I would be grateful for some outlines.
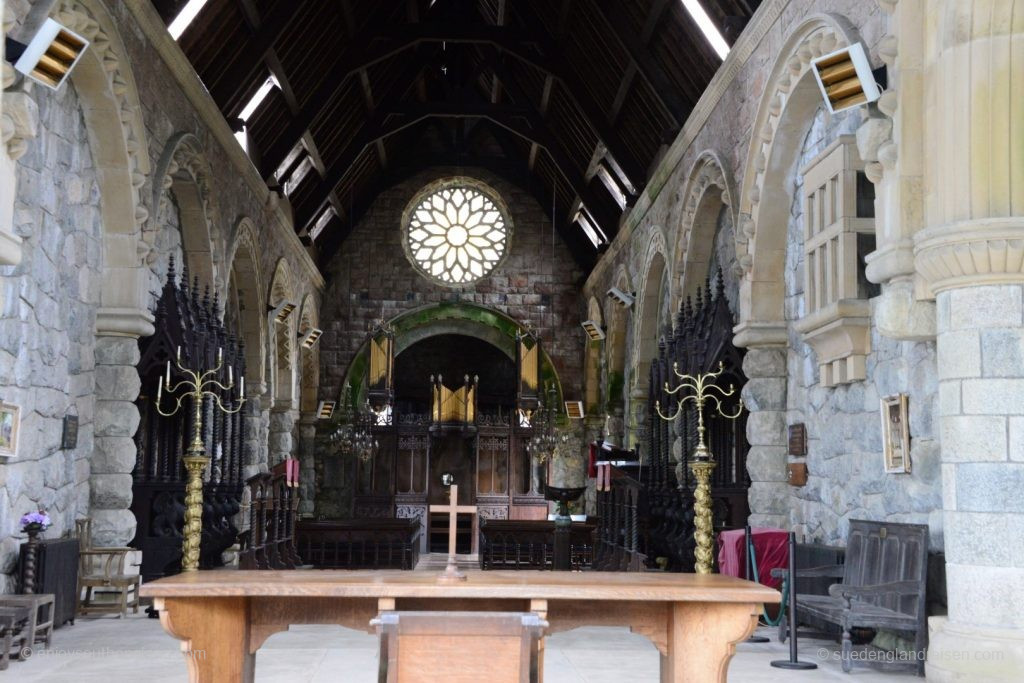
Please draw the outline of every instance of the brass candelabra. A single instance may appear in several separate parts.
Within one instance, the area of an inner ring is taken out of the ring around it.
[[[223,349],[218,349],[216,368],[204,371],[185,368],[181,362],[181,348],[178,347],[174,363],[178,370],[186,378],[172,385],[171,372],[171,361],[167,361],[166,374],[159,378],[156,401],[156,410],[161,416],[170,417],[181,411],[185,398],[191,398],[194,412],[192,439],[183,458],[187,473],[182,566],[183,571],[193,571],[198,570],[202,527],[203,480],[204,470],[211,460],[206,454],[202,438],[202,428],[204,399],[211,398],[216,409],[228,414],[233,414],[240,411],[245,401],[244,390],[244,377],[240,377],[238,405],[233,408],[226,407],[220,393],[214,389],[230,394],[234,387],[233,367],[227,365],[227,383],[222,383],[218,378],[223,368]],[[169,393],[176,393],[182,389],[186,389],[177,397],[174,409],[165,412],[160,406],[165,383]]]
[[[727,390],[714,383],[725,369],[721,362],[716,371],[694,375],[679,373],[678,363],[673,363],[673,372],[680,382],[675,388],[670,388],[666,381],[663,390],[672,397],[686,390],[691,393],[676,399],[676,412],[669,416],[661,411],[660,401],[656,401],[655,407],[658,416],[667,421],[674,421],[687,401],[693,401],[698,417],[698,443],[690,467],[697,482],[694,497],[696,556],[696,574],[712,574],[713,546],[713,526],[710,483],[710,477],[716,465],[713,455],[707,447],[705,440],[704,407],[706,403],[713,401],[718,414],[727,419],[737,419],[745,408],[741,398],[734,414],[724,411],[720,400],[735,395],[735,388],[731,384]]]

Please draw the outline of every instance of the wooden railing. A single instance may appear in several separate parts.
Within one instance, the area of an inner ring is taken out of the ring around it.
[[[594,569],[608,571],[639,571],[645,567],[647,556],[647,530],[645,521],[647,517],[647,504],[645,487],[634,477],[637,468],[624,468],[612,467],[609,490],[598,490],[597,495],[597,509],[599,521],[595,545]]]

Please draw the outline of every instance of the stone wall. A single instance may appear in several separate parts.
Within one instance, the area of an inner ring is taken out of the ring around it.
[[[257,300],[264,304],[271,275],[282,261],[292,273],[290,295],[317,308],[322,277],[294,234],[287,215],[268,192],[213,104],[162,24],[144,21],[156,13],[145,5],[95,0],[13,0],[4,4],[4,31],[17,38],[31,10],[47,10],[95,41],[69,81],[56,93],[24,81],[4,66],[4,114],[17,113],[16,137],[7,139],[8,118],[4,118],[6,165],[12,160],[14,180],[0,195],[4,203],[14,193],[13,227],[20,239],[17,265],[0,265],[0,400],[21,406],[22,414],[18,458],[0,458],[0,593],[14,589],[12,574],[20,538],[16,520],[24,513],[45,506],[55,523],[46,536],[57,537],[73,531],[75,518],[92,516],[95,543],[124,546],[135,534],[135,520],[129,510],[138,412],[134,405],[139,393],[137,335],[145,333],[172,255],[205,262],[219,301],[226,301],[240,225],[247,219],[253,235],[273,236],[252,250],[254,263],[243,284],[258,290]],[[270,401],[260,400],[268,388],[262,361],[247,364],[251,417],[246,420],[246,443],[252,451],[247,473],[265,468]],[[79,415],[77,448],[59,449],[63,416]],[[265,311],[249,306],[247,329],[265,330]],[[189,182],[194,202],[177,195],[170,176]],[[265,348],[247,338],[257,357],[272,357],[272,339],[264,334]]]
[[[791,487],[785,524],[806,538],[829,544],[842,544],[851,518],[930,524],[933,547],[942,548],[940,457],[935,420],[938,405],[935,342],[898,341],[881,335],[873,324],[866,380],[832,387],[821,386],[816,355],[793,325],[807,312],[804,290],[805,249],[804,240],[803,178],[797,171],[793,178],[793,200],[788,228],[785,278],[787,333],[785,417],[787,424],[805,423],[808,437],[808,481],[805,487]],[[900,393],[909,394],[912,472],[908,474],[886,474],[883,468],[880,398]],[[817,113],[804,140],[797,168],[805,166],[842,134],[854,133],[862,121],[859,108],[830,117],[822,107]]]
[[[22,240],[22,260],[17,266],[0,266],[0,400],[22,408],[17,458],[0,458],[0,594],[14,589],[13,577],[21,535],[18,520],[22,514],[44,507],[55,524],[49,533],[59,535],[74,528],[74,520],[88,513],[90,466],[94,435],[96,365],[93,350],[101,264],[101,221],[98,206],[99,194],[94,165],[76,90],[67,86],[56,94],[38,98],[38,133],[17,165],[18,194],[15,206],[15,227]],[[78,447],[64,450],[60,446],[63,416],[77,414],[79,421]]]
[[[556,367],[566,399],[582,398],[583,331],[581,327],[579,285],[582,274],[563,242],[556,234],[552,258],[551,224],[534,198],[523,190],[487,172],[470,169],[436,169],[418,175],[382,192],[326,269],[330,284],[325,291],[321,317],[321,399],[337,399],[349,364],[378,318],[390,319],[402,313],[433,303],[456,301],[490,307],[534,328],[540,335],[545,350]],[[465,175],[481,180],[495,189],[508,206],[513,226],[507,258],[487,276],[472,284],[458,288],[441,287],[418,274],[406,257],[402,244],[401,216],[410,200],[429,182],[454,175]]]

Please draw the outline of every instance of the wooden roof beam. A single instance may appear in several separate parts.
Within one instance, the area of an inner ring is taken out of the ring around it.
[[[677,89],[671,82],[661,67],[651,56],[648,50],[640,42],[638,38],[622,30],[622,26],[629,25],[616,3],[594,3],[594,10],[603,17],[612,34],[616,36],[626,50],[640,75],[648,82],[654,95],[659,101],[672,121],[675,128],[680,129],[688,114],[689,108],[676,93]]]
[[[610,111],[609,118],[613,124],[617,119],[638,69],[636,62],[631,60],[626,72],[621,80]],[[654,31],[670,0],[654,0],[648,12],[638,43],[645,49],[649,43]]]
[[[294,0],[294,2],[280,2],[260,21],[259,26],[250,40],[244,43],[242,49],[210,90],[215,102],[221,103],[222,110],[228,117],[236,115],[241,103],[237,101],[243,92],[252,85],[254,73],[264,66],[266,56],[288,25],[289,21],[308,0]]]

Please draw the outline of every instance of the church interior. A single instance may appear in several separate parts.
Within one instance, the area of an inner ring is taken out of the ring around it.
[[[943,682],[1024,681],[1024,0],[1,0],[0,174],[0,681],[382,681],[877,681],[916,677]]]

